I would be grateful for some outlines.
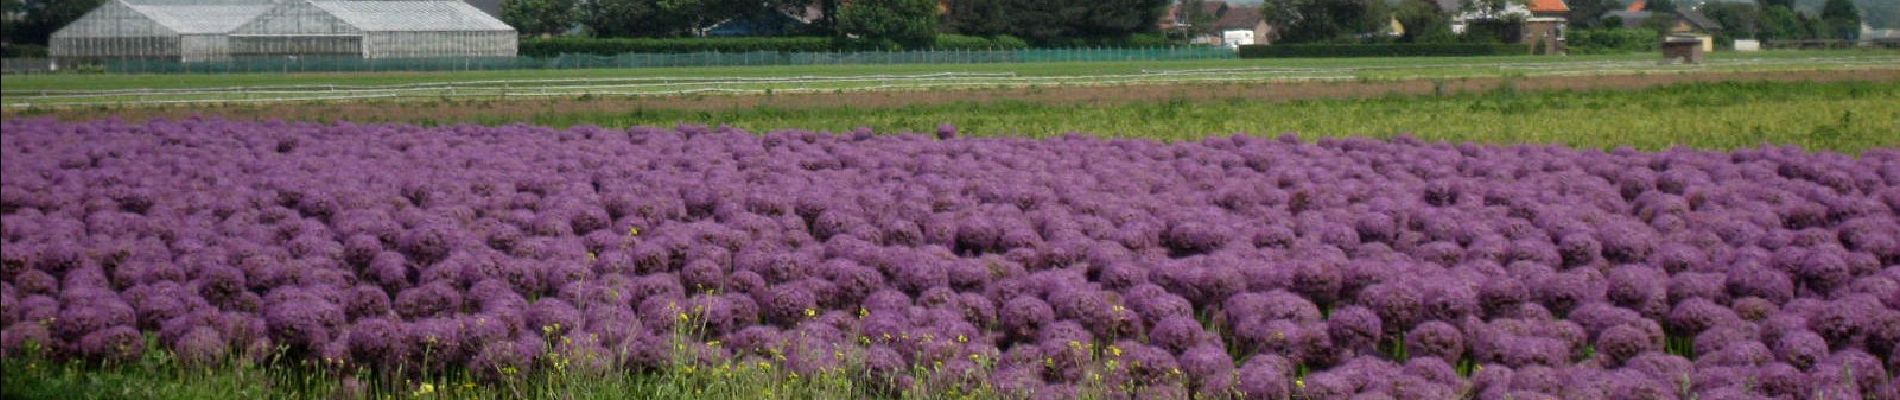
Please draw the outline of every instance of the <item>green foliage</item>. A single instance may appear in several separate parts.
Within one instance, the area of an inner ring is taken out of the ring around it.
[[[1528,0],[1463,0],[1461,8],[1463,11],[1478,12],[1484,15],[1493,16],[1501,15],[1507,9],[1512,5],[1516,5],[1520,6],[1528,4]]]
[[[1644,11],[1648,11],[1656,13],[1674,13],[1678,11],[1678,9],[1673,0],[1648,0]]]
[[[105,0],[18,0],[5,3],[7,15],[2,20],[7,20],[7,28],[4,33],[11,43],[21,44],[46,45],[53,33],[107,1]],[[10,21],[16,11],[21,18],[17,21]]]
[[[877,41],[889,41],[907,47],[926,47],[933,42],[937,29],[936,4],[935,0],[856,0],[842,7],[837,17],[838,31],[849,36]]]
[[[1531,51],[1529,46],[1514,44],[1491,44],[1446,43],[1442,44],[1293,44],[1271,45],[1240,45],[1239,54],[1240,58],[1290,58],[1321,57],[1427,57],[1450,56],[1498,56],[1529,55]]]
[[[1519,43],[1522,38],[1525,22],[1521,16],[1512,16],[1501,19],[1479,19],[1467,21],[1466,30],[1461,39],[1467,43],[1498,44],[1506,44]]]
[[[983,36],[1005,35],[1013,32],[1007,0],[959,0],[950,2],[947,12],[943,17],[943,26],[946,30],[966,35]]]
[[[1045,47],[1062,48],[1090,48],[1113,47],[1117,48],[1136,47],[1162,47],[1176,44],[1162,33],[1139,33],[1116,37],[1082,37],[1054,39],[1044,43]]]
[[[1456,41],[1456,36],[1451,30],[1448,16],[1435,5],[1425,0],[1412,0],[1401,3],[1394,11],[1394,16],[1404,28],[1404,32],[1399,41],[1410,43],[1450,43]]]
[[[574,26],[578,15],[574,0],[502,0],[500,20],[516,28],[517,32],[526,35],[553,35],[562,33]]]
[[[1391,16],[1383,0],[1274,0],[1267,2],[1276,9],[1275,13],[1289,12],[1296,17],[1289,28],[1282,30],[1280,39],[1282,43],[1330,43],[1353,42],[1369,39],[1386,30]]]
[[[594,0],[583,3],[581,10],[581,21],[595,37],[641,37],[678,36],[688,28],[680,19],[674,19],[655,0]]]
[[[1861,16],[1854,4],[1849,0],[1828,0],[1823,6],[1819,17],[1824,23],[1827,30],[1823,33],[1825,37],[1832,39],[1843,39],[1852,40],[1858,38]]]
[[[1027,43],[1020,39],[1005,35],[987,38],[954,34],[938,34],[932,48],[938,50],[1004,50],[1023,49],[1028,47]]]
[[[1037,46],[1062,46],[1077,40],[1116,40],[1140,33],[1154,33],[1158,28],[1156,24],[1171,0],[997,0],[1003,10],[1003,33],[1022,38]],[[966,34],[981,34],[986,32],[959,31]]]
[[[1568,23],[1572,29],[1586,29],[1606,26],[1601,18],[1606,12],[1622,9],[1621,4],[1618,0],[1565,0],[1571,11],[1568,18]]]
[[[616,55],[627,53],[666,53],[779,51],[786,52],[821,52],[834,50],[836,46],[834,39],[818,37],[726,38],[618,38],[612,39],[562,37],[543,39],[530,38],[520,41],[519,54],[530,57],[550,57],[566,54]]]
[[[41,45],[12,44],[0,46],[0,58],[43,58],[48,56],[48,47]]]
[[[1811,26],[1813,25],[1806,16],[1802,15],[1787,7],[1778,5],[1772,5],[1762,9],[1761,26],[1761,31],[1759,35],[1762,39],[1775,40],[1807,39],[1815,37]]]
[[[1761,30],[1762,13],[1760,8],[1753,4],[1745,3],[1719,2],[1704,4],[1699,10],[1723,28],[1716,35],[1717,42],[1730,43],[1733,39],[1744,38],[1755,38]]]
[[[1607,29],[1573,29],[1566,32],[1566,44],[1568,51],[1572,54],[1586,55],[1591,54],[1605,54],[1658,51],[1661,38],[1655,30],[1643,28],[1609,28]]]

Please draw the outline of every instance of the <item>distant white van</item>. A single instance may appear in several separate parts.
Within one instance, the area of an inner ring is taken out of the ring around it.
[[[1255,43],[1255,33],[1250,30],[1228,30],[1223,32],[1223,40],[1222,44],[1231,49],[1236,49],[1242,45],[1250,45]]]

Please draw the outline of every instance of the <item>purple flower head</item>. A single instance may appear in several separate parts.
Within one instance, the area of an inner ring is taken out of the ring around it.
[[[112,327],[88,334],[78,340],[78,349],[80,354],[90,359],[99,360],[124,361],[136,359],[142,354],[145,347],[144,337],[134,327],[121,325]]]
[[[1385,283],[1366,288],[1360,295],[1362,302],[1375,311],[1387,330],[1407,331],[1419,321],[1423,305],[1422,293],[1410,285],[1393,283]]]
[[[1655,342],[1650,333],[1633,325],[1617,325],[1606,330],[1598,337],[1595,346],[1597,353],[1601,355],[1612,365],[1617,365],[1637,355],[1658,349],[1661,344]]]
[[[1190,317],[1180,316],[1174,316],[1158,321],[1148,333],[1148,341],[1156,345],[1174,352],[1180,352],[1205,343],[1210,343],[1215,337],[1203,329],[1199,322]]]
[[[191,329],[172,342],[170,348],[179,361],[189,366],[206,366],[223,361],[230,348],[225,338],[212,328],[200,326]]]
[[[1695,334],[1715,326],[1736,323],[1742,320],[1729,309],[1706,299],[1698,298],[1692,298],[1679,303],[1669,314],[1666,322],[1672,330],[1689,334]]]
[[[1794,283],[1787,274],[1764,266],[1749,264],[1745,264],[1728,270],[1725,282],[1728,294],[1739,297],[1758,297],[1777,303],[1785,302],[1794,295]]]
[[[1465,352],[1464,341],[1464,334],[1455,327],[1447,323],[1436,321],[1431,321],[1419,325],[1405,335],[1406,344],[1408,352],[1422,356],[1439,358],[1449,362],[1456,362],[1462,358]]]
[[[445,283],[438,282],[407,289],[399,292],[392,306],[397,314],[410,319],[439,316],[461,310],[463,303],[463,299],[460,293]]]
[[[1333,312],[1327,322],[1327,332],[1332,342],[1342,349],[1350,350],[1367,351],[1372,349],[1385,334],[1379,318],[1372,310],[1361,306],[1347,306]]]
[[[999,317],[1003,325],[1004,335],[1020,339],[1026,339],[1032,337],[1041,331],[1042,327],[1055,320],[1055,312],[1047,303],[1032,297],[1025,296],[1012,299],[1005,303],[999,312]]]
[[[584,325],[584,318],[577,309],[565,301],[555,298],[543,298],[533,303],[526,312],[528,329],[540,333],[551,336],[559,336],[582,329]]]
[[[1824,338],[1810,331],[1803,330],[1780,335],[1774,346],[1776,352],[1779,359],[1795,367],[1805,370],[1812,367],[1817,362],[1828,354],[1828,347]]]

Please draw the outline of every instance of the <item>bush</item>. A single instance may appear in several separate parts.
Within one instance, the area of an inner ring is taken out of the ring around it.
[[[955,34],[939,34],[936,38],[932,48],[936,50],[1011,50],[1027,48],[1028,46],[1026,42],[1013,36],[1003,35],[990,38]]]
[[[519,54],[531,57],[550,57],[568,54],[616,55],[627,53],[681,53],[704,52],[758,52],[762,51],[811,52],[832,51],[840,46],[833,39],[821,37],[788,37],[686,38],[564,38],[522,39]]]
[[[1566,35],[1566,46],[1569,53],[1583,55],[1657,51],[1661,38],[1655,30],[1640,28],[1609,28],[1607,29],[1577,29],[1568,31]]]
[[[1404,56],[1416,57],[1425,56],[1497,56],[1530,55],[1530,46],[1511,44],[1471,44],[1455,43],[1453,44],[1302,44],[1280,45],[1241,45],[1238,54],[1240,58],[1293,58],[1316,57],[1381,57]]]

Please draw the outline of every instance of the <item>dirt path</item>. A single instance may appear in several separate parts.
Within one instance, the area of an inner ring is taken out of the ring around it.
[[[1059,104],[1107,105],[1152,101],[1213,101],[1236,100],[1278,102],[1319,99],[1343,99],[1403,95],[1449,94],[1492,90],[1508,85],[1518,90],[1640,89],[1679,83],[1731,81],[1862,81],[1883,82],[1900,80],[1900,70],[1881,70],[1656,74],[1650,75],[1500,77],[1389,81],[1161,84],[1024,88],[783,94],[773,95],[709,95],[545,100],[511,100],[366,102],[116,108],[110,107],[50,110],[5,110],[0,117],[51,116],[64,119],[88,119],[118,117],[130,120],[200,116],[242,120],[273,119],[298,120],[326,120],[338,118],[380,121],[473,121],[478,118],[526,120],[537,115],[609,113],[662,109],[698,111],[762,108],[787,109],[828,108],[883,108],[956,103],[983,103],[1013,101]]]

